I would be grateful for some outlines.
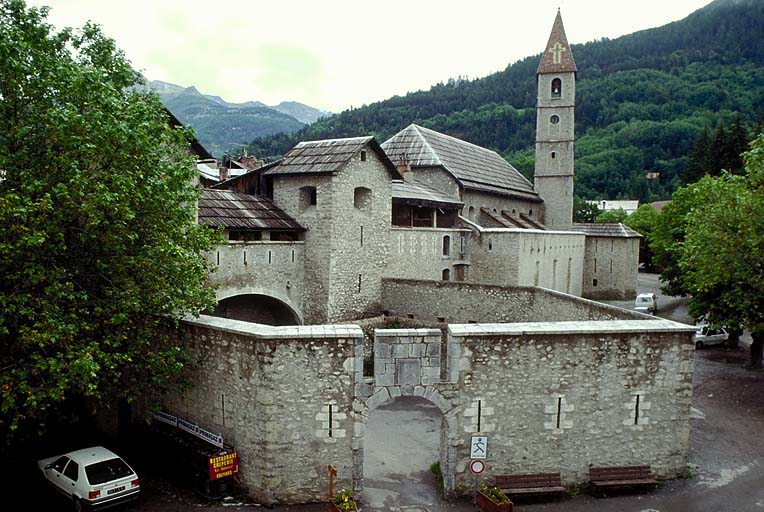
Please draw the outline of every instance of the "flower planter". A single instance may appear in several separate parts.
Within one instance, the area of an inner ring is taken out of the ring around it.
[[[476,499],[476,506],[480,509],[486,512],[512,512],[513,508],[513,504],[511,501],[507,503],[497,503],[487,496],[480,491],[477,492]]]
[[[350,507],[346,509],[342,509],[332,502],[329,502],[328,512],[339,512],[354,511],[358,511],[357,506],[354,500],[353,500],[349,503],[351,503]]]

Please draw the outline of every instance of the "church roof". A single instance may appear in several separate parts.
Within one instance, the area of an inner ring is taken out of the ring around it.
[[[539,63],[537,74],[572,72],[577,72],[577,68],[573,58],[571,49],[566,36],[561,16],[560,11],[558,10],[546,48]]]
[[[386,167],[398,177],[397,170],[372,135],[360,137],[300,142],[285,154],[278,166],[265,172],[268,175],[305,174],[319,174],[336,173],[343,167],[360,151],[368,145],[372,150],[376,152]]]
[[[393,181],[392,186],[392,195],[393,199],[401,200],[406,203],[432,207],[443,207],[451,209],[462,207],[464,203],[456,199],[434,190],[422,184],[409,183],[398,181]]]
[[[393,161],[406,161],[413,167],[442,167],[452,174],[465,188],[505,195],[518,196],[525,199],[541,201],[530,182],[496,152],[415,124],[411,124],[383,143],[382,148]]]
[[[620,223],[573,223],[570,231],[576,231],[585,233],[588,236],[612,237],[627,238],[640,238],[643,236],[627,226]]]
[[[245,194],[228,190],[219,190],[203,189],[198,205],[198,222],[203,225],[228,229],[245,229],[291,231],[304,231],[303,227],[268,199],[260,196]]]

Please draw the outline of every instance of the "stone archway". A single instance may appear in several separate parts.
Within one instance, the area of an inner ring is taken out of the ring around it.
[[[458,407],[442,393],[450,391],[454,385],[441,381],[440,361],[441,331],[436,329],[388,330],[376,329],[374,341],[374,383],[366,388],[368,395],[356,397],[354,403],[353,460],[353,478],[354,488],[358,493],[363,491],[364,442],[370,411],[401,396],[418,397],[435,405],[441,414],[439,458],[445,497],[452,496],[455,484],[454,475],[458,441],[457,422]]]
[[[231,290],[222,290],[217,293],[218,304],[210,315],[215,316],[269,325],[298,325],[303,323],[302,315],[287,297],[278,296],[267,290],[251,288]]]

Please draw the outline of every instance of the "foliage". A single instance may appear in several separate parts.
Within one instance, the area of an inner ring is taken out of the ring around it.
[[[46,9],[26,8],[22,0],[0,0],[0,226],[0,430],[6,443],[11,441],[11,433],[41,425],[73,402],[87,401],[91,408],[141,396],[147,400],[166,389],[182,372],[187,358],[177,344],[158,334],[166,322],[211,306],[214,296],[204,285],[207,266],[200,253],[211,247],[211,233],[195,223],[196,188],[194,163],[188,151],[189,132],[169,127],[167,115],[158,98],[135,87],[139,78],[121,52],[94,25],[55,33],[45,21]]]
[[[640,241],[640,248],[639,259],[640,263],[644,263],[648,269],[653,268],[653,254],[649,242],[650,236],[653,230],[659,221],[659,214],[653,206],[649,204],[644,204],[639,206],[635,212],[625,218],[623,223],[644,236]]]
[[[505,503],[510,503],[509,498],[497,487],[490,487],[482,484],[479,489],[480,492],[490,499],[496,503],[500,504]]]
[[[436,479],[438,483],[438,488],[442,490],[444,483],[442,472],[439,461],[434,461],[429,467],[430,471]]]
[[[742,120],[740,115],[737,115],[729,128],[723,120],[719,121],[713,135],[706,126],[696,138],[688,158],[687,165],[680,175],[682,182],[687,183],[695,182],[705,175],[718,176],[722,170],[736,174],[742,173],[743,167],[742,153],[747,150],[750,139],[748,128]]]
[[[679,262],[685,286],[692,295],[690,302],[690,312],[697,317],[705,316],[713,324],[733,327],[744,326],[752,331],[751,362],[759,369],[762,365],[762,346],[764,342],[764,215],[764,133],[751,144],[751,150],[744,154],[745,174],[741,176],[724,173],[718,177],[707,176],[695,184],[701,198],[686,216],[686,238]]]
[[[677,22],[611,40],[607,39],[572,46],[577,65],[576,137],[576,194],[585,199],[639,199],[641,203],[668,198],[678,186],[695,140],[707,126],[735,127],[739,114],[743,128],[764,117],[764,50],[759,37],[764,20],[764,2],[741,2],[715,2]],[[304,127],[290,136],[280,134],[254,140],[251,149],[259,156],[280,156],[299,141],[372,134],[381,142],[411,123],[418,123],[497,151],[524,173],[530,171],[527,156],[533,152],[535,131],[536,71],[539,55],[516,61],[503,71],[475,80],[455,80],[402,96],[348,110]],[[657,179],[645,179],[648,172],[658,175]],[[740,155],[733,150],[726,155]]]
[[[348,490],[343,490],[335,496],[334,503],[338,509],[342,512],[355,512],[357,509],[356,504],[354,500],[352,491]]]
[[[613,210],[607,210],[600,213],[595,219],[595,223],[622,223],[626,218],[628,214],[621,208]]]
[[[573,209],[573,222],[578,223],[594,223],[596,218],[601,214],[601,211],[596,204],[590,203],[583,199],[577,196],[574,196]]]

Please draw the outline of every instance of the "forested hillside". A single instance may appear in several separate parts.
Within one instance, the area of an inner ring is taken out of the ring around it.
[[[611,40],[605,39],[572,47],[578,68],[576,120],[576,194],[589,198],[633,197],[643,201],[668,197],[676,187],[696,138],[707,128],[713,132],[720,121],[731,125],[739,113],[744,124],[752,129],[764,116],[764,4],[760,0],[717,0],[680,21]],[[535,75],[540,53],[509,65],[504,71],[476,80],[455,79],[418,92],[353,109],[309,125],[290,135],[280,134],[253,140],[252,151],[261,156],[279,156],[300,140],[305,140],[373,134],[381,141],[414,122],[496,150],[527,175],[532,174],[536,92]],[[658,179],[646,180],[647,172],[661,173]]]

